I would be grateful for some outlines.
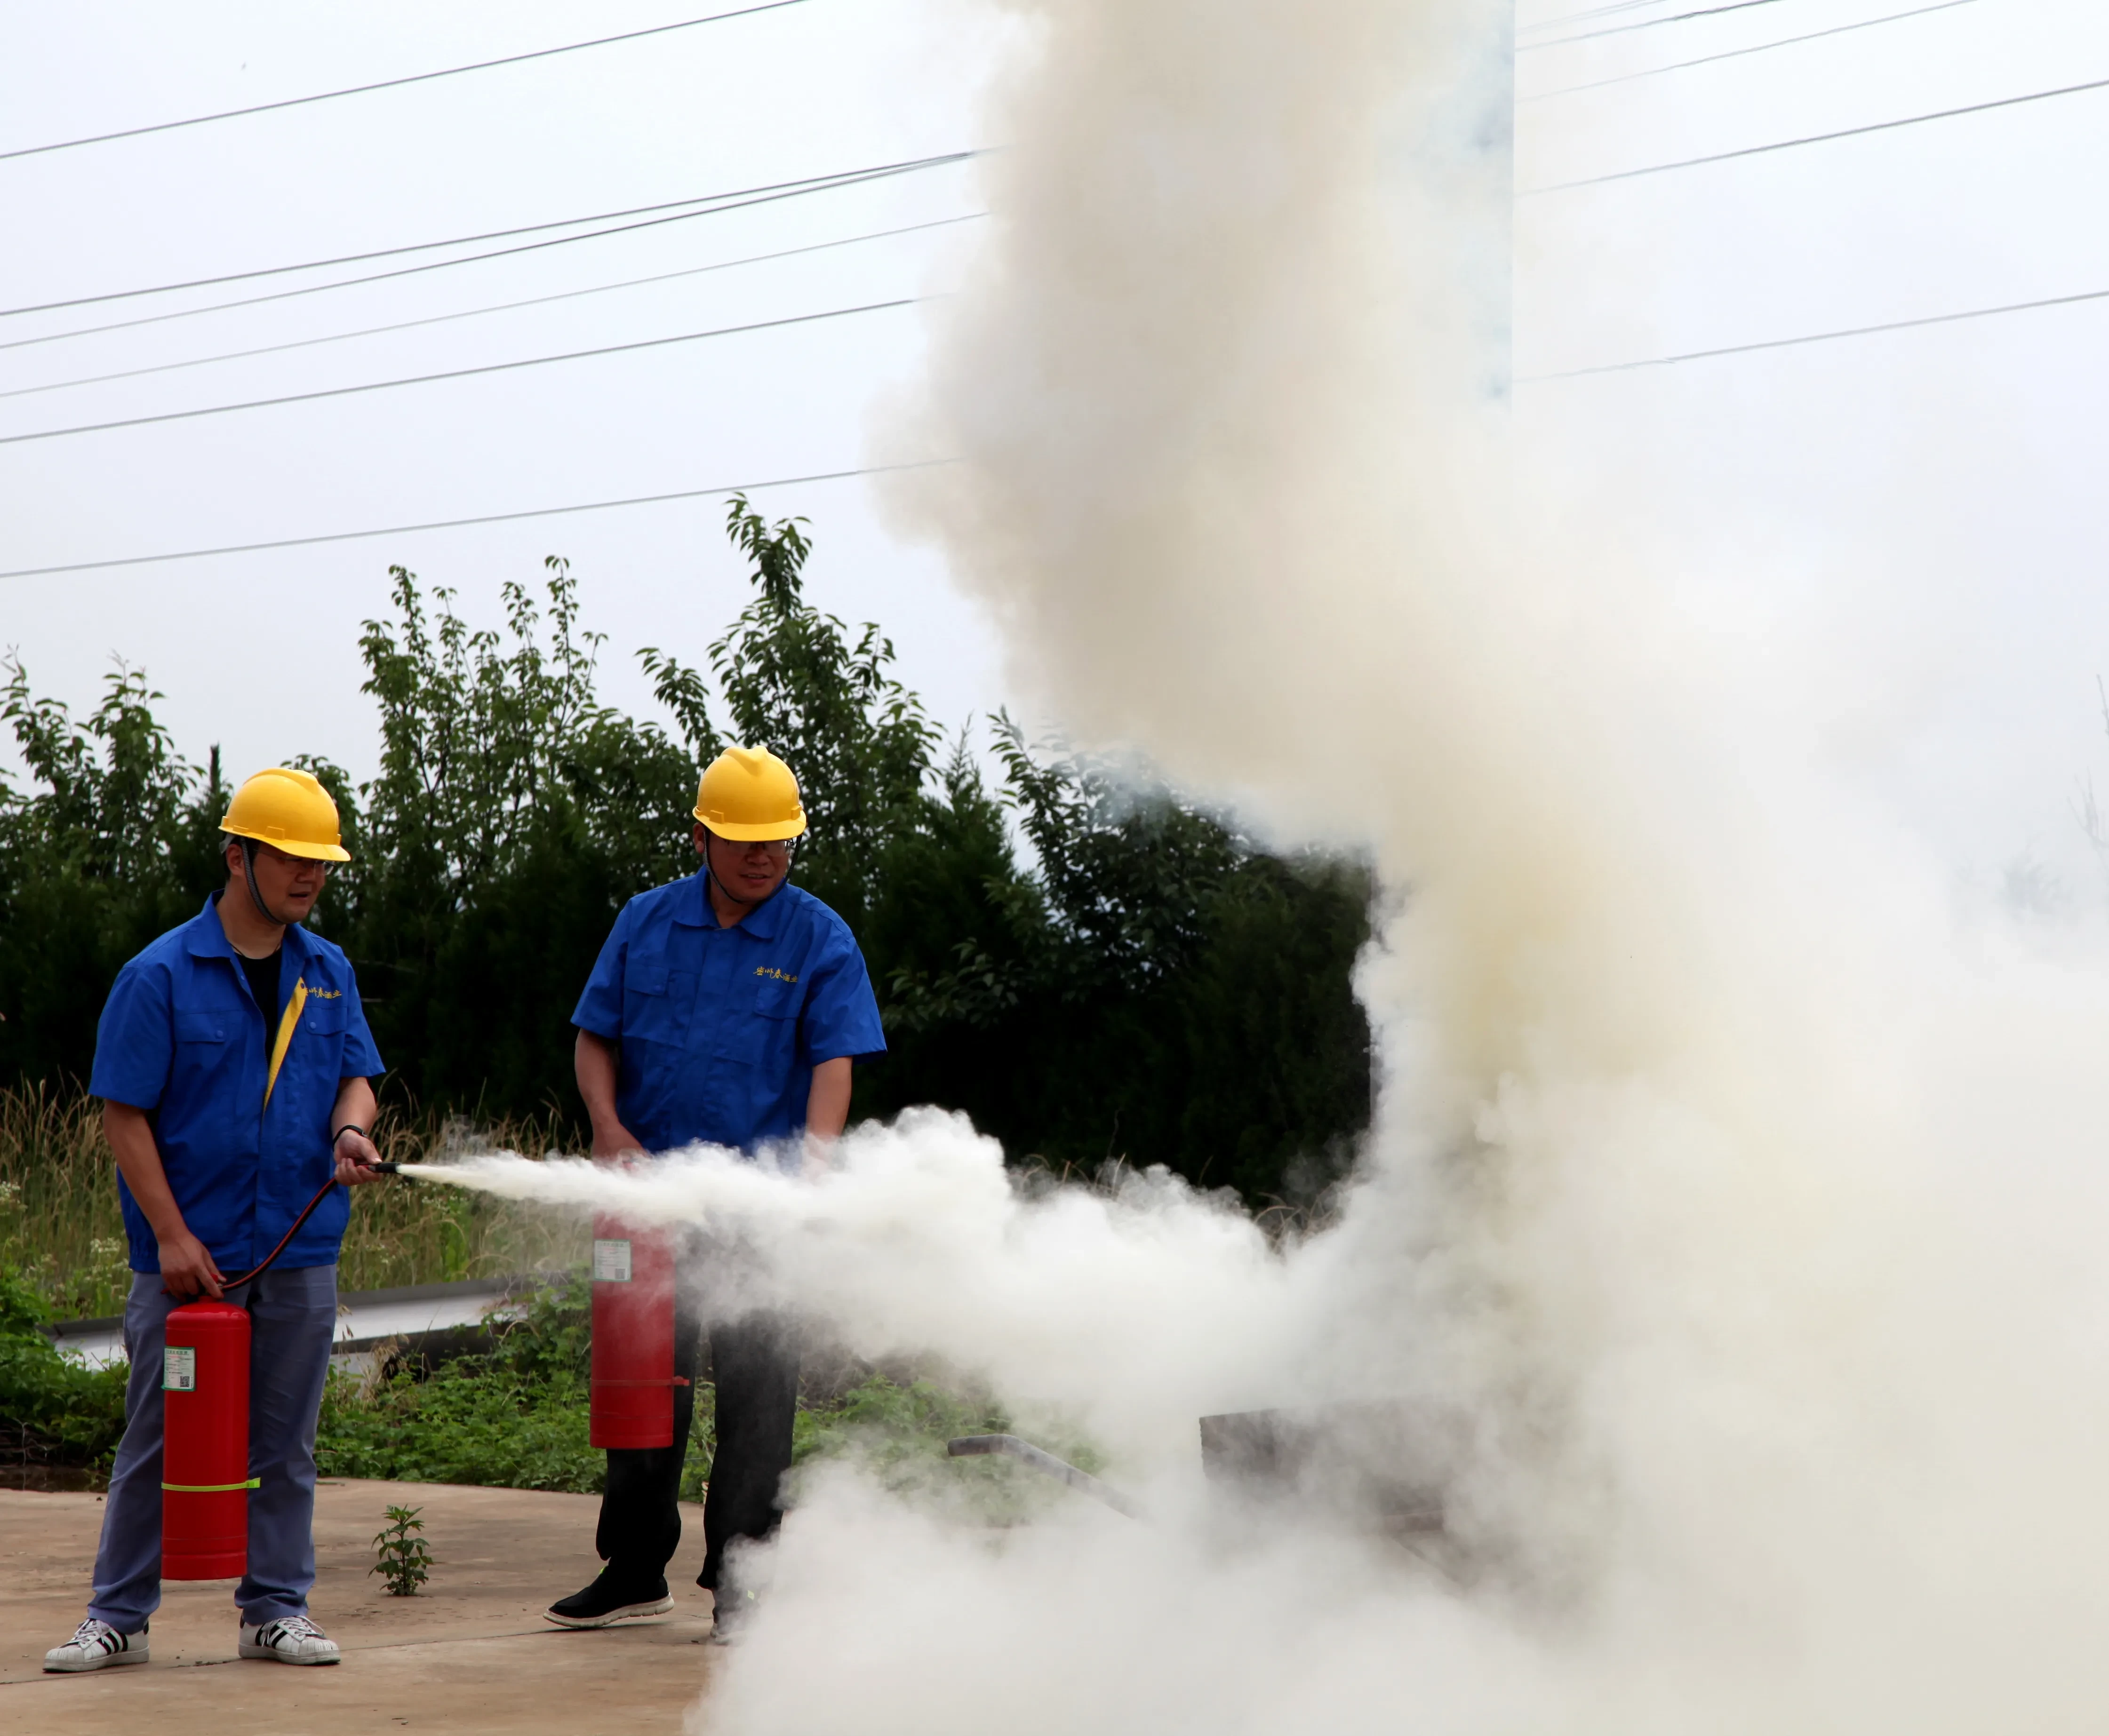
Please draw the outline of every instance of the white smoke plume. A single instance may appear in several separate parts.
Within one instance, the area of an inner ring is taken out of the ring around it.
[[[1497,11],[1484,0],[1017,0],[1020,57],[996,116],[990,238],[967,291],[947,305],[917,441],[963,457],[902,503],[1005,626],[1019,686],[1083,738],[1138,747],[1188,785],[1231,797],[1280,836],[1368,848],[1399,902],[1362,983],[1384,1044],[1384,1102],[1343,1223],[1283,1257],[1204,1201],[1018,1201],[956,1122],[920,1119],[850,1141],[842,1175],[805,1190],[699,1157],[663,1186],[749,1224],[775,1281],[866,1333],[945,1350],[1023,1395],[1079,1408],[1153,1503],[1148,1526],[1088,1508],[996,1541],[945,1530],[844,1475],[818,1489],[784,1529],[772,1603],[715,1678],[696,1723],[711,1732],[1423,1731],[1438,1736],[2093,1731],[2109,1706],[2109,1499],[2097,1464],[2109,1424],[2109,986],[2098,959],[2053,961],[1992,927],[1958,935],[1940,872],[1827,779],[1791,669],[1690,619],[1614,499],[1592,499],[1583,470],[1516,439],[1489,396],[1484,199],[1497,180],[1472,144]],[[1470,1419],[1450,1495],[1465,1569],[1446,1577],[1377,1538],[1211,1521],[1198,1492],[1190,1419],[1208,1409],[1368,1396],[1424,1397]]]
[[[2109,1508],[2090,1462],[2109,1405],[2109,1197],[2106,989],[2099,959],[2061,966],[1994,932],[1958,937],[1941,872],[1825,778],[1792,658],[1707,630],[1587,468],[1516,435],[1486,399],[1488,206],[1507,189],[1473,147],[1506,26],[1498,0],[1048,0],[1018,6],[1032,38],[1004,105],[981,274],[944,317],[924,449],[964,453],[908,506],[1007,628],[1015,679],[1085,737],[1137,746],[1190,785],[1235,795],[1285,836],[1365,843],[1406,902],[1363,976],[1389,1067],[1381,1124],[1346,1224],[1305,1254],[1326,1294],[1278,1389],[1443,1394],[1481,1419],[1460,1522],[1519,1571],[1456,1599],[1325,1566],[1235,1593],[1197,1563],[1176,1597],[1128,1598],[1117,1562],[1003,1579],[1016,1639],[1097,1598],[1136,1624],[1133,1649],[1090,1652],[1145,1711],[1102,1708],[1109,1727],[1477,1730],[2080,1729],[2109,1703],[2097,1560]],[[920,1682],[973,1675],[990,1716],[1036,1730],[1081,1722],[946,1630],[873,1617]],[[811,1727],[848,1721],[855,1684],[815,1674],[774,1704]],[[1225,1626],[1258,1639],[1266,1663],[1225,1663]],[[769,1707],[760,1661],[726,1705]]]
[[[1006,1396],[1071,1414],[1132,1474],[1145,1475],[1191,1458],[1195,1418],[1268,1396],[1267,1369],[1280,1367],[1295,1343],[1291,1274],[1247,1215],[1163,1178],[1136,1177],[1113,1195],[1068,1187],[1032,1197],[1013,1187],[1000,1148],[957,1116],[928,1109],[851,1131],[833,1166],[810,1177],[718,1149],[698,1147],[626,1173],[577,1160],[535,1161],[504,1153],[404,1171],[517,1199],[610,1212],[630,1223],[702,1224],[730,1272],[734,1305],[791,1309],[829,1323],[847,1349],[874,1359],[900,1351],[930,1351],[997,1381]]]

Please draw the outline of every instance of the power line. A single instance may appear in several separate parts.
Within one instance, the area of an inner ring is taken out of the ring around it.
[[[128,379],[381,335],[675,280],[964,223],[987,214],[978,212],[641,277],[385,325],[190,359],[0,391],[0,399]]]
[[[1875,133],[1926,123],[1991,111],[2054,98],[2109,89],[2109,78],[2075,85],[1800,138],[1524,190],[1518,196],[1533,196],[1732,160],[1780,151]]]
[[[1674,365],[1685,363],[1943,325],[2024,312],[2109,300],[2109,289],[1768,340],[1524,377],[1517,384],[1539,383]]]
[[[906,307],[930,298],[916,296],[552,355],[531,358],[416,377],[368,382],[256,400],[204,407],[136,417],[0,436],[1,446],[89,433],[126,429],[265,408],[310,402],[400,387],[444,381],[592,358],[660,348],[707,339],[815,322],[819,321]]]
[[[400,535],[761,491],[765,489],[935,467],[956,461],[942,459],[872,466],[797,476],[422,523],[368,529],[105,560],[0,571],[0,580],[75,574],[172,561],[319,545],[385,536]]]
[[[865,185],[872,181],[966,160],[980,153],[971,151],[804,183],[789,183],[787,191],[762,192],[755,196],[622,225],[382,272],[83,328],[0,342],[0,351],[238,309],[380,282],[681,222],[815,193]]]
[[[180,119],[0,151],[1,161],[166,132],[434,80],[666,34],[783,8],[803,0],[765,0],[762,3],[662,25],[403,77]]]
[[[225,273],[206,277],[79,296],[48,303],[0,309],[0,318],[46,312],[350,264],[591,223],[598,223],[780,192],[808,190],[959,160],[973,153],[949,153],[943,156],[918,159],[649,205],[413,244],[404,244],[347,255]]]
[[[1763,52],[1920,16],[1974,2],[1977,0],[1937,0],[1937,3],[1918,7],[1913,10],[1813,32],[1769,43],[1724,52],[1660,66],[1527,95],[1518,99],[1522,101],[1535,101]]]
[[[1777,0],[1732,0],[1732,3],[1700,9],[1577,34],[1547,42],[1519,45],[1518,52],[1556,47],[1667,25],[1718,16],[1778,2]]]
[[[1576,12],[1561,15],[1519,27],[1520,34],[1557,28],[1568,24],[1585,21],[1597,17],[1633,11],[1664,3],[1667,0],[1617,0],[1617,3],[1592,7]]]

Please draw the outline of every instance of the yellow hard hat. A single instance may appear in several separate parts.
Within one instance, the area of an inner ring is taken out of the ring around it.
[[[796,778],[784,761],[765,749],[752,749],[729,746],[702,773],[693,817],[720,836],[736,841],[786,840],[800,836],[807,829]]]
[[[235,792],[220,827],[224,833],[264,842],[291,855],[323,861],[348,862],[350,855],[341,845],[338,810],[330,795],[311,773],[300,770],[275,766],[249,778]]]

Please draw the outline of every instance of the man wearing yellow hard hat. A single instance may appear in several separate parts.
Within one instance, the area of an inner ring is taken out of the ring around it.
[[[228,879],[196,917],[151,943],[119,973],[101,1018],[89,1089],[105,1101],[104,1128],[115,1157],[133,1275],[124,1321],[129,1366],[125,1428],[111,1473],[88,1615],[70,1640],[46,1654],[45,1670],[65,1673],[147,1661],[147,1620],[160,1600],[164,1348],[167,1317],[178,1303],[210,1296],[246,1309],[252,1319],[247,1572],[237,1588],[240,1656],[294,1664],[335,1664],[339,1650],[309,1617],[317,1419],[336,1324],[335,1264],[349,1214],[349,1197],[334,1187],[301,1224],[300,1211],[332,1180],[348,1185],[374,1179],[373,1078],[383,1071],[342,950],[303,928],[333,863],[346,861],[334,800],[308,772],[273,767],[242,784],[222,822]]]
[[[845,922],[823,903],[788,882],[793,842],[807,827],[793,771],[771,752],[732,746],[703,771],[693,814],[698,872],[633,899],[620,913],[575,1012],[576,1079],[593,1124],[594,1157],[607,1160],[706,1142],[749,1153],[839,1135],[847,1119],[854,1063],[886,1048],[865,961]],[[698,1583],[715,1593],[715,1637],[731,1638],[739,1610],[725,1558],[728,1545],[775,1531],[781,1479],[790,1466],[799,1356],[788,1323],[765,1314],[702,1321],[702,1305],[684,1289],[676,1294],[675,1373],[691,1375],[707,1329],[716,1384],[716,1446],[705,1511],[706,1554]],[[693,1387],[676,1386],[674,1445],[666,1449],[611,1450],[596,1548],[606,1567],[589,1586],[551,1607],[549,1618],[567,1627],[595,1627],[671,1609],[664,1571],[680,1538],[677,1492],[691,1421]]]

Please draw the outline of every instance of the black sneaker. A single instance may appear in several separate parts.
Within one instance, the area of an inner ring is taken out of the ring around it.
[[[613,1579],[609,1570],[604,1570],[590,1585],[549,1607],[544,1614],[547,1620],[567,1628],[586,1629],[603,1627],[623,1621],[664,1615],[671,1612],[674,1605],[663,1576],[651,1582],[630,1581],[626,1583]]]
[[[709,1638],[711,1644],[723,1646],[738,1643],[744,1635],[760,1600],[754,1591],[742,1592],[729,1589],[714,1592],[715,1603],[712,1627]]]

